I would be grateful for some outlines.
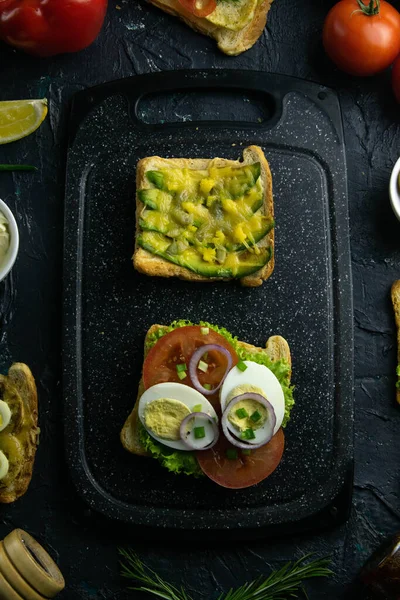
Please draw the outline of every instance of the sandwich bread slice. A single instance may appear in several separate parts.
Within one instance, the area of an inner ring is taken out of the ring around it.
[[[197,16],[190,7],[196,3],[190,1],[182,3],[178,0],[148,0],[153,4],[166,12],[178,17],[195,30],[214,38],[217,42],[219,49],[227,55],[238,55],[252,47],[261,35],[264,29],[272,0],[217,0],[215,9],[208,16]]]
[[[136,239],[133,260],[135,269],[148,276],[177,277],[190,281],[199,282],[238,279],[242,285],[253,287],[261,285],[272,273],[274,268],[274,209],[271,172],[261,147],[251,146],[243,150],[243,161],[219,158],[203,159],[148,157],[140,160],[137,166],[136,221]]]
[[[140,438],[140,423],[138,413],[139,400],[145,390],[143,382],[143,378],[141,378],[138,388],[137,398],[133,409],[125,422],[121,432],[120,437],[123,447],[128,451],[133,454],[141,456],[149,456],[142,444]],[[273,362],[283,361],[289,366],[287,385],[290,386],[291,368],[291,355],[289,346],[286,340],[282,337],[278,335],[273,335],[267,340],[265,348],[260,348],[242,341],[237,341],[237,347],[243,349],[249,355],[261,353],[268,357]],[[144,360],[147,356],[149,351],[149,340],[153,338],[159,338],[163,331],[168,329],[164,326],[156,324],[151,326],[146,335],[144,346]]]
[[[38,418],[38,402],[36,385],[32,374],[28,366],[22,363],[13,363],[6,376],[0,375],[0,503],[9,503],[13,502],[25,493],[31,481],[36,451],[39,437]]]
[[[400,280],[396,280],[393,284],[391,290],[391,295],[394,312],[397,331],[397,363],[398,361],[397,370],[396,397],[397,403],[400,404]]]

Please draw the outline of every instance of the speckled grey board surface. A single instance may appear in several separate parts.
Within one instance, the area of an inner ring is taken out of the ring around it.
[[[294,527],[322,514],[324,523],[341,521],[347,514],[352,478],[352,311],[347,218],[346,172],[338,103],[332,91],[317,85],[265,74],[262,89],[271,91],[272,120],[261,124],[191,122],[145,126],[135,118],[135,106],[142,90],[171,88],[171,76],[157,75],[99,88],[77,97],[73,107],[65,205],[65,306],[64,333],[65,407],[72,418],[65,430],[68,460],[77,489],[94,509],[116,519],[147,526],[229,530]],[[171,475],[152,460],[131,456],[120,447],[119,432],[135,401],[143,357],[143,339],[152,323],[167,323],[176,318],[206,320],[227,327],[238,338],[261,346],[272,333],[285,336],[292,350],[296,405],[286,433],[286,449],[280,466],[270,478],[247,491],[224,490],[209,481]],[[276,264],[273,276],[258,289],[241,288],[237,283],[199,284],[143,276],[133,271],[135,167],[138,160],[148,155],[239,158],[242,149],[252,143],[263,147],[273,174],[276,224]],[[260,88],[258,74],[221,72],[212,75],[212,84],[218,87],[233,81]],[[211,81],[209,72],[179,73],[183,87]],[[337,500],[347,494],[347,502]],[[237,115],[243,114],[238,103]]]

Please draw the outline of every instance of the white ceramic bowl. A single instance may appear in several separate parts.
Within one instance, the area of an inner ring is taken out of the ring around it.
[[[4,215],[8,221],[9,230],[10,236],[10,244],[6,256],[4,260],[0,266],[0,281],[2,281],[8,274],[12,268],[15,262],[18,253],[19,245],[19,234],[17,224],[13,214],[6,204],[0,199],[0,210]]]
[[[391,204],[393,211],[400,222],[400,157],[396,163],[391,174],[389,190]]]

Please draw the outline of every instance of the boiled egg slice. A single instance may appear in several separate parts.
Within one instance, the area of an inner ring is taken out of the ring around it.
[[[173,449],[189,451],[190,449],[182,440],[180,434],[180,425],[185,418],[192,413],[194,414],[193,427],[202,427],[202,431],[201,446],[207,446],[213,442],[215,433],[211,423],[200,415],[196,418],[195,413],[205,413],[217,422],[217,415],[212,405],[200,392],[186,385],[172,382],[167,382],[154,385],[147,389],[139,399],[138,416],[144,428],[157,441]]]
[[[11,411],[7,402],[0,400],[0,432],[4,430],[9,424],[11,419]]]
[[[1,480],[7,476],[9,469],[9,462],[5,454],[0,450],[0,480]]]
[[[276,422],[273,433],[275,434],[281,426],[284,417],[285,409],[285,401],[283,391],[279,381],[272,371],[265,366],[251,361],[242,361],[247,368],[243,371],[236,366],[232,368],[225,379],[220,392],[220,400],[222,412],[225,412],[230,400],[234,397],[247,392],[252,392],[259,393],[267,399],[274,409],[276,418]],[[256,437],[253,443],[258,443],[262,435],[262,428],[257,429],[255,425],[254,430]],[[238,435],[238,428],[228,420],[228,428],[234,435]],[[248,440],[250,444],[253,440]]]

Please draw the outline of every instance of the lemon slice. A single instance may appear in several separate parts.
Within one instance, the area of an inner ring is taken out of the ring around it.
[[[45,118],[48,112],[46,99],[37,99],[35,100],[27,100],[5,101],[0,102],[0,144],[4,144],[15,141],[27,136],[36,130],[41,124]]]
[[[230,2],[224,1],[218,2],[215,10],[205,18],[210,22],[217,26],[236,31],[243,29],[253,19],[259,0],[238,0],[235,2]]]

